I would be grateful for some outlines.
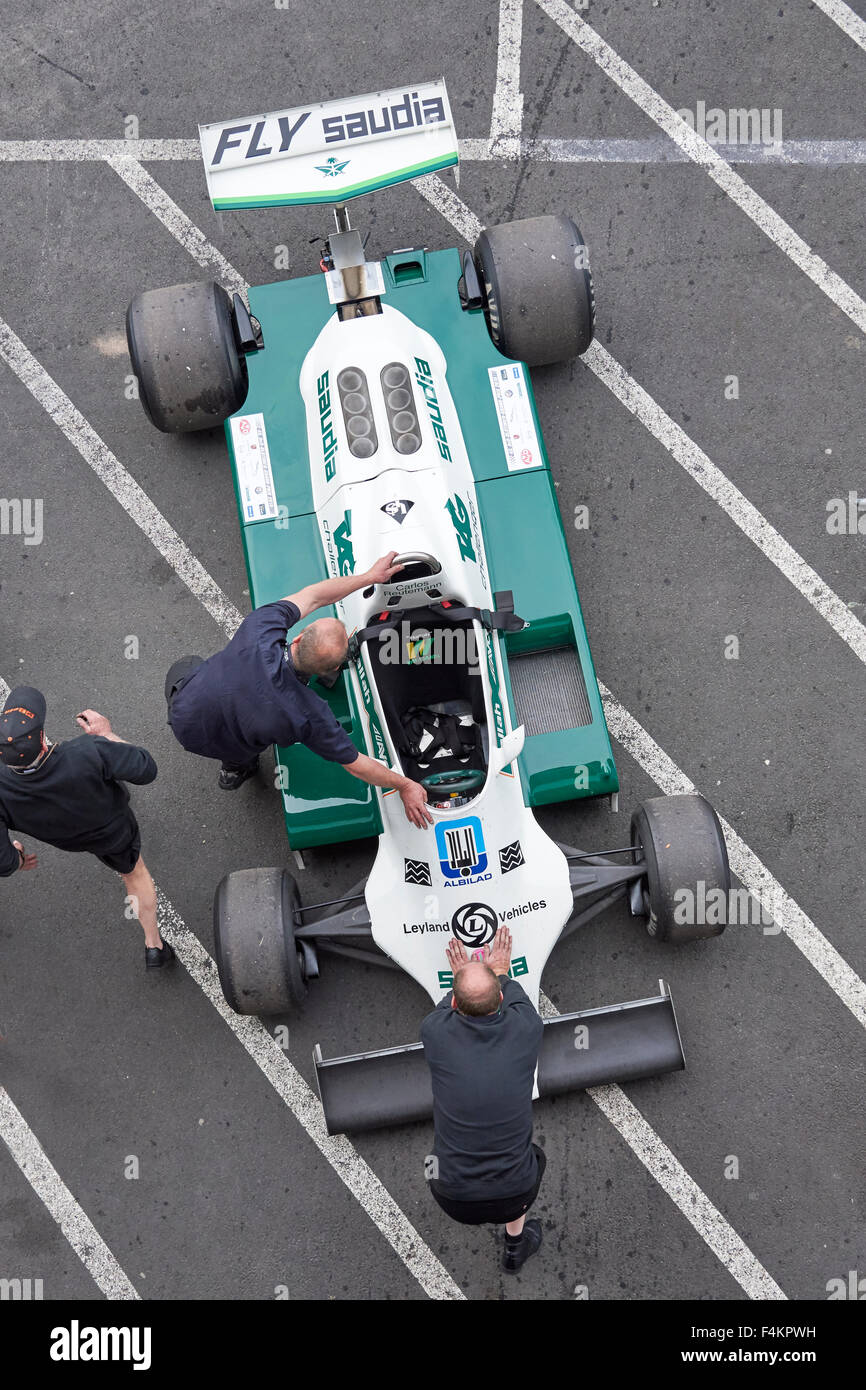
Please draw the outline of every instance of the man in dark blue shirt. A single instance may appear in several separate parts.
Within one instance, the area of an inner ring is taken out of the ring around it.
[[[122,876],[129,904],[144,930],[146,968],[161,968],[175,957],[171,946],[163,941],[157,925],[157,900],[154,882],[140,854],[141,838],[124,783],[142,785],[152,782],[157,774],[156,764],[147,749],[128,744],[113,732],[109,720],[90,708],[76,716],[84,735],[71,741],[52,743],[44,733],[46,701],[34,687],[20,686],[11,691],[0,714],[0,878],[37,867],[37,855],[26,852],[19,840],[9,840],[12,828],[65,851],[90,852]]]
[[[541,1244],[541,1222],[526,1219],[526,1212],[536,1199],[545,1167],[545,1152],[533,1142],[532,1092],[543,1031],[541,1018],[521,986],[509,977],[512,942],[510,929],[501,927],[481,959],[471,960],[464,946],[453,938],[446,949],[454,988],[422,1022],[421,1039],[431,1073],[435,1132],[431,1189],[435,1201],[450,1217],[464,1224],[506,1223],[503,1265],[507,1272],[516,1272]]]
[[[327,617],[311,623],[287,645],[287,632],[312,612],[332,604],[359,589],[385,583],[402,567],[393,565],[396,552],[390,552],[365,573],[313,583],[297,593],[249,613],[227,646],[207,660],[191,656],[174,664],[165,679],[170,725],[180,744],[190,752],[221,760],[219,786],[232,791],[257,772],[259,754],[272,744],[284,746],[299,742],[369,784],[398,790],[407,816],[419,828],[433,821],[426,809],[427,793],[420,784],[389,769],[357,750],[325,701],[307,686],[311,676],[333,674],[346,659],[348,637],[342,621]]]

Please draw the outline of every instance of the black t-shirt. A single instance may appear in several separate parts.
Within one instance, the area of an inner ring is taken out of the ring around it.
[[[464,1016],[451,1007],[451,993],[422,1021],[421,1038],[431,1073],[434,1108],[434,1153],[438,1160],[438,1190],[452,1200],[471,1201],[521,1195],[534,1185],[538,1163],[532,1148],[532,1094],[535,1068],[543,1034],[543,1022],[519,983],[501,975],[502,1003],[496,1015],[477,1017]]]
[[[175,735],[186,750],[234,765],[248,764],[271,744],[289,745],[299,741],[324,758],[347,766],[358,758],[358,751],[325,701],[297,677],[286,646],[287,631],[299,621],[299,609],[292,602],[280,601],[262,606],[247,615],[226,647],[203,663],[175,695],[171,705],[170,724]]]
[[[135,821],[129,806],[129,794],[123,783],[148,784],[158,775],[155,761],[145,748],[86,734],[69,741],[54,745],[41,765],[31,772],[16,772],[0,763],[0,876],[10,876],[19,867],[19,857],[7,832],[25,834],[62,849],[107,854],[125,847],[134,835]]]

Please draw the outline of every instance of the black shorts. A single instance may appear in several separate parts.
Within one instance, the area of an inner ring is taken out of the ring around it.
[[[129,874],[139,860],[141,849],[141,839],[139,826],[132,816],[132,835],[127,844],[106,854],[90,851],[104,864],[109,868],[121,874]]]
[[[546,1165],[546,1158],[543,1150],[533,1142],[532,1147],[537,1159],[538,1169],[534,1185],[529,1191],[514,1197],[465,1201],[455,1200],[442,1195],[435,1180],[430,1183],[432,1195],[442,1210],[453,1219],[462,1224],[508,1223],[517,1220],[528,1211],[537,1197]]]

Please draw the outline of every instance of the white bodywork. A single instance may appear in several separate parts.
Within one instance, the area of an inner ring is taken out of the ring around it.
[[[387,304],[381,314],[341,322],[335,314],[326,324],[304,362],[299,383],[307,411],[309,455],[315,505],[325,557],[331,575],[364,570],[384,552],[425,552],[441,563],[441,573],[432,578],[380,587],[366,597],[359,590],[336,606],[350,633],[361,629],[399,593],[402,607],[428,604],[427,589],[434,585],[444,597],[482,610],[493,606],[474,483],[457,415],[446,381],[446,360],[433,338]],[[567,860],[524,804],[516,760],[523,742],[523,729],[513,730],[503,683],[498,634],[474,624],[484,691],[489,739],[489,769],[485,784],[467,806],[431,810],[435,824],[422,831],[408,822],[396,792],[379,793],[384,830],[365,891],[375,941],[437,1000],[451,983],[444,947],[454,934],[471,948],[489,942],[497,925],[508,925],[514,940],[512,972],[537,1006],[542,969],[573,907]],[[393,445],[381,371],[395,362],[410,368],[421,447],[404,455]],[[355,368],[363,372],[379,448],[368,458],[353,457],[337,384],[341,373]],[[365,711],[367,752],[394,767],[400,763],[364,653],[350,672],[358,707]]]

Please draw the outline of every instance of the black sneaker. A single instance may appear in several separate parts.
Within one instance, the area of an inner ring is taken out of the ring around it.
[[[535,1219],[526,1221],[522,1234],[518,1237],[512,1237],[506,1232],[505,1248],[503,1258],[503,1267],[506,1272],[516,1273],[522,1266],[539,1248],[542,1242],[542,1233],[540,1220]]]
[[[221,765],[219,776],[219,787],[224,790],[236,790],[247,780],[255,776],[258,771],[258,757],[253,762],[243,767],[224,764]]]
[[[150,947],[145,947],[145,963],[147,969],[154,969],[163,967],[175,959],[175,953],[172,947],[168,942],[164,942],[162,948]]]

